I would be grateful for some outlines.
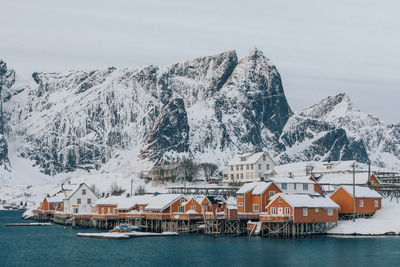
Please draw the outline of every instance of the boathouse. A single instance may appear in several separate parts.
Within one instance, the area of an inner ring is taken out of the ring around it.
[[[311,179],[310,180],[311,176],[305,176],[301,177],[278,177],[270,178],[270,180],[274,182],[279,188],[282,192],[292,194],[319,194],[319,193],[315,191],[315,180]]]
[[[149,203],[144,209],[146,218],[153,219],[165,219],[170,218],[173,213],[184,213],[185,206],[181,205],[189,200],[180,194],[160,194],[155,196],[151,199]]]
[[[281,193],[272,197],[266,208],[267,213],[260,214],[260,221],[269,222],[282,222],[289,221],[295,223],[314,223],[337,222],[338,216],[339,205],[327,197],[302,194],[287,194]]]
[[[381,208],[381,202],[382,196],[376,191],[367,187],[355,186],[355,195],[356,205],[355,212],[357,217],[367,217],[372,215]],[[340,206],[339,214],[341,219],[347,219],[352,218],[353,214],[354,201],[353,190],[353,186],[341,186],[329,197]]]
[[[247,183],[242,186],[237,192],[237,202],[238,214],[244,215],[245,214],[257,214],[261,212],[265,211],[265,208],[268,203],[269,198],[278,193],[282,192],[276,184],[272,182],[250,182],[252,183]]]

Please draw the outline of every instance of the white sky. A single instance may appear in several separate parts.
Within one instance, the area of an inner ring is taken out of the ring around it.
[[[356,106],[365,112],[373,114],[390,123],[398,123],[400,91],[400,2],[396,0],[377,1],[359,0],[336,1],[306,0],[243,1],[225,0],[180,1],[170,0],[135,1],[131,0],[79,0],[58,1],[50,0],[0,0],[0,55],[9,65],[25,75],[34,71],[63,71],[71,69],[86,69],[110,66],[123,67],[133,67],[152,64],[163,65],[199,56],[205,56],[235,48],[241,59],[251,47],[256,46],[277,65],[282,77],[286,95],[292,108],[296,110],[318,102],[324,97],[342,92],[348,93]]]

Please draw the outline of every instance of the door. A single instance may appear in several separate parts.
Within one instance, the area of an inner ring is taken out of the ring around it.
[[[281,216],[283,215],[283,207],[278,207],[278,215]]]

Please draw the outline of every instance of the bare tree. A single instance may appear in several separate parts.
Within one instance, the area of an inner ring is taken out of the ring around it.
[[[199,165],[195,163],[192,159],[188,158],[183,158],[179,165],[179,168],[182,173],[184,179],[189,182],[193,181],[196,178],[200,168],[199,169]]]
[[[134,195],[142,195],[146,194],[146,191],[144,186],[143,185],[139,185],[136,189]]]
[[[216,164],[212,163],[202,163],[201,162],[200,167],[202,170],[206,179],[206,181],[209,181],[211,177],[215,175],[218,169],[218,166]]]
[[[123,194],[126,190],[122,189],[122,187],[120,187],[115,181],[111,186],[110,190],[110,194],[113,196],[119,196]]]
[[[100,196],[100,192],[98,188],[97,188],[95,184],[91,184],[90,187],[91,191],[97,195],[98,196]]]

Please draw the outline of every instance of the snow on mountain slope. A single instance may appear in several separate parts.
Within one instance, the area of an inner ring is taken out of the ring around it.
[[[399,127],[395,125],[387,125],[374,116],[363,113],[356,109],[347,94],[340,94],[335,96],[327,97],[317,104],[306,108],[292,116],[285,127],[281,139],[287,148],[282,158],[309,160],[312,159],[321,160],[336,160],[338,157],[344,160],[356,159],[360,162],[366,162],[371,161],[373,165],[395,170],[400,170],[400,150]],[[312,153],[314,144],[321,151],[321,144],[328,144],[326,153]]]

